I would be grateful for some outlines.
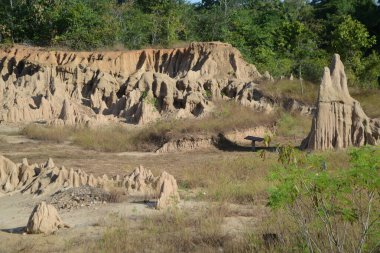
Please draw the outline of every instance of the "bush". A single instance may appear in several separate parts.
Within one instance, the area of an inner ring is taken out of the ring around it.
[[[279,153],[286,156],[294,156],[296,159],[281,159],[283,166],[279,166],[273,171],[272,178],[276,183],[275,188],[271,189],[270,198],[270,206],[275,209],[279,208],[285,209],[294,220],[304,239],[306,247],[312,252],[360,252],[365,251],[370,252],[378,247],[380,226],[379,225],[380,215],[378,211],[380,207],[380,150],[376,148],[365,147],[358,149],[351,149],[350,154],[350,167],[342,169],[329,168],[322,157],[313,155],[305,156],[292,152]]]

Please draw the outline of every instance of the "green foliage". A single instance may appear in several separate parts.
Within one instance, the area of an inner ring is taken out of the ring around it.
[[[363,24],[349,16],[344,16],[342,21],[337,27],[333,34],[334,37],[331,43],[335,50],[344,56],[352,54],[356,51],[360,51],[362,49],[367,49],[373,46],[376,42],[376,38],[370,35],[367,29]]]
[[[208,97],[206,98],[210,100],[212,97],[212,92],[209,90],[205,90],[205,96]]]
[[[159,106],[159,102],[157,98],[155,97],[147,97],[143,100],[145,101],[149,104],[154,106],[155,110],[156,108],[156,111]]]
[[[360,252],[365,248],[369,251],[375,247],[379,237],[379,225],[380,215],[377,211],[380,203],[380,150],[375,147],[366,147],[350,150],[350,167],[342,169],[328,168],[324,158],[320,156],[298,154],[289,147],[283,147],[280,152],[279,161],[285,166],[279,166],[273,170],[272,179],[277,183],[270,193],[270,206],[275,209],[282,208],[288,211],[298,225],[300,232],[304,236],[306,244],[311,252],[317,251],[322,252],[343,252],[352,249],[356,252]]]
[[[269,147],[272,140],[271,136],[269,134],[265,134],[264,139],[264,143],[266,147]]]
[[[365,88],[379,88],[380,86],[380,55],[376,51],[372,51],[372,52],[369,56],[361,58],[361,62],[362,66],[361,70],[358,74],[358,78],[359,86]]]
[[[46,46],[63,46],[79,50],[111,47],[120,44],[129,49],[137,49],[149,46],[172,46],[181,41],[222,41],[230,43],[241,51],[246,60],[256,65],[261,72],[269,71],[273,77],[288,76],[292,73],[306,80],[319,82],[323,66],[327,65],[333,53],[339,52],[347,68],[350,84],[365,87],[378,87],[380,74],[378,69],[380,46],[380,9],[373,4],[371,0],[298,1],[278,1],[243,0],[203,1],[199,4],[192,4],[184,0],[165,0],[155,1],[141,0],[131,1],[97,0],[0,0],[0,43],[12,42]]]
[[[121,40],[124,45],[128,48],[133,49],[139,49],[151,43],[151,37],[153,24],[153,20],[151,15],[146,14],[137,8],[128,8],[123,12],[122,17]]]
[[[117,22],[111,11],[113,6],[108,0],[100,0],[102,1],[90,0],[83,1],[77,0],[65,0],[59,7],[58,11],[60,16],[58,21],[59,27],[64,32],[54,37],[52,43],[67,46],[76,49],[85,49],[98,48],[111,45],[116,41],[118,35],[119,29]]]
[[[278,154],[279,154],[278,158],[278,162],[279,162],[284,166],[286,167],[297,163],[297,152],[291,145],[287,144],[288,145],[285,145],[278,147]]]

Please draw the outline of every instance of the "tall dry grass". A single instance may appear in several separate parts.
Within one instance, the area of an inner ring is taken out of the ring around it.
[[[274,83],[267,83],[260,85],[260,89],[262,90],[264,94],[273,98],[276,100],[290,99],[294,99],[309,105],[315,104],[317,100],[319,85],[307,81],[303,81],[303,94],[302,91],[301,84],[299,80],[292,80],[294,81],[286,80],[279,80]]]
[[[203,135],[210,136],[225,132],[232,130],[249,128],[254,126],[273,125],[277,116],[276,114],[264,114],[242,106],[234,102],[217,102],[215,111],[206,117],[194,119],[180,119],[162,120],[137,129],[130,129],[120,126],[111,126],[91,129],[87,128],[57,127],[35,125],[29,125],[21,132],[30,138],[39,140],[61,142],[71,139],[73,143],[87,149],[110,152],[137,151],[154,151],[168,141],[172,139],[186,137],[190,135]]]
[[[305,138],[308,134],[310,130],[312,121],[312,117],[293,113],[283,112],[280,115],[276,125],[276,135],[282,137]]]
[[[350,91],[351,96],[359,101],[364,111],[369,117],[374,118],[380,118],[380,107],[379,103],[380,93],[380,89],[369,89],[365,90],[357,88],[351,88]]]
[[[21,130],[21,134],[26,136],[32,139],[46,141],[50,141],[54,142],[61,143],[68,140],[72,134],[74,130],[74,128],[68,127],[54,127],[32,124],[25,127],[25,128]]]

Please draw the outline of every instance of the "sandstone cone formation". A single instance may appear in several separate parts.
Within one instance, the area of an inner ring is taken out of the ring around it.
[[[45,202],[42,202],[36,206],[33,211],[28,221],[27,228],[27,233],[33,234],[37,234],[41,233],[48,234],[52,233],[63,227],[68,227],[63,222],[54,206],[50,205]]]
[[[140,192],[146,194],[152,194],[152,186],[156,178],[155,178],[150,170],[146,170],[143,166],[141,166],[137,168],[129,175],[124,177],[122,181],[122,186],[126,188],[130,192]]]
[[[159,193],[158,200],[156,206],[157,209],[164,209],[175,205],[179,202],[180,198],[178,192],[178,188],[177,183],[174,177],[166,172],[163,172],[160,176],[157,182],[156,187],[158,188],[156,188]]]
[[[380,143],[380,120],[371,119],[365,114],[358,101],[352,98],[349,93],[347,85],[347,78],[344,70],[344,66],[340,59],[339,55],[335,54],[332,62],[330,68],[325,67],[323,78],[320,86],[318,99],[317,112],[313,119],[311,130],[307,138],[302,142],[301,147],[305,149],[311,149],[322,150],[338,148],[345,148],[350,146],[377,145]]]
[[[45,121],[52,124],[67,125],[80,124],[93,125],[97,122],[119,121],[137,124],[145,124],[165,115],[176,117],[197,117],[212,110],[212,99],[236,100],[255,109],[265,110],[270,107],[267,100],[253,96],[255,84],[264,79],[253,65],[246,63],[238,50],[227,44],[216,42],[209,43],[192,43],[187,48],[167,49],[151,49],[123,52],[77,52],[49,51],[39,48],[20,46],[0,50],[0,120],[7,122],[22,122]]]

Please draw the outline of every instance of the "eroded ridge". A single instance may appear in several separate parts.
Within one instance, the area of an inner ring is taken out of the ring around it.
[[[218,98],[237,100],[243,104],[261,110],[266,110],[270,107],[264,98],[256,98],[253,94],[253,86],[265,78],[258,72],[255,66],[244,61],[239,51],[228,44],[217,42],[191,43],[187,48],[169,49],[151,49],[122,52],[78,52],[50,51],[40,48],[18,46],[0,51],[0,120],[8,122],[23,122],[46,121],[52,124],[65,125],[106,123],[115,120],[136,124],[144,124],[168,115],[179,118],[200,116],[212,110],[212,100]]]

